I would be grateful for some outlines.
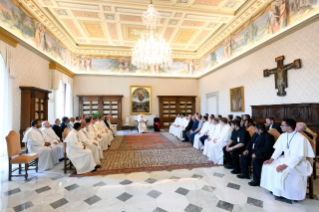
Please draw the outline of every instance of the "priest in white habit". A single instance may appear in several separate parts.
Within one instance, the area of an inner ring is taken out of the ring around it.
[[[203,116],[202,121],[203,122],[202,127],[198,134],[195,135],[193,145],[194,148],[201,150],[203,147],[202,143],[200,141],[200,137],[207,135],[208,135],[210,127],[210,121],[208,121],[208,117],[207,116]]]
[[[108,146],[107,147],[107,148],[110,147],[111,143],[111,139],[108,134],[104,128],[105,127],[102,127],[98,117],[93,117],[93,119],[94,125],[93,125],[96,132],[102,136],[102,138],[107,142],[105,143],[103,144]]]
[[[186,119],[185,114],[182,113],[180,116],[178,123],[175,127],[174,129],[173,127],[172,134],[177,137],[178,137],[178,133],[182,127]]]
[[[175,129],[179,124],[180,120],[180,116],[181,115],[177,114],[175,119],[173,123],[170,127],[169,129],[169,133],[174,134]]]
[[[103,150],[101,144],[102,144],[102,140],[98,138],[96,134],[95,135],[94,131],[89,131],[89,127],[91,123],[92,118],[90,117],[86,118],[84,120],[86,124],[86,126],[82,129],[85,133],[89,140],[93,142],[97,142],[99,147],[99,153],[100,159],[103,159],[104,158],[103,154]]]
[[[42,131],[45,138],[45,140],[49,141],[51,144],[51,146],[55,152],[54,154],[58,154],[54,157],[60,159],[60,161],[63,160],[64,156],[64,148],[63,144],[60,139],[55,132],[50,126],[50,124],[48,121],[44,121],[42,124]]]
[[[139,133],[147,133],[147,124],[146,126],[147,121],[144,115],[142,114],[138,116],[138,129]]]
[[[107,134],[108,142],[110,147],[112,140],[113,142],[114,138],[112,131],[106,126],[105,122],[105,118],[104,116],[100,116],[99,119],[98,124],[99,122],[100,128],[102,131],[103,132]]]
[[[204,142],[201,143],[205,145],[204,146],[203,154],[207,156],[208,148],[210,141],[211,141],[217,138],[217,137],[220,133],[221,129],[221,124],[219,123],[219,119],[215,118],[213,118],[211,122],[210,131],[209,129],[208,137],[206,136],[208,138],[203,137],[200,140]],[[203,141],[203,138],[206,139]]]
[[[182,140],[183,138],[183,129],[184,131],[187,126],[191,118],[191,115],[188,116],[184,117],[184,118],[179,128],[176,129],[176,136],[180,139]]]
[[[284,119],[281,124],[281,128],[283,132],[277,140],[274,146],[275,151],[270,159],[264,162],[262,169],[261,182],[260,186],[271,191],[272,194],[278,197],[293,200],[301,200],[305,199],[307,187],[307,177],[311,175],[312,171],[311,163],[306,159],[315,157],[312,147],[306,137],[295,131],[296,123],[294,119]],[[281,155],[283,151],[285,155]]]
[[[88,128],[88,130],[90,133],[95,135],[95,137],[97,137],[101,142],[101,146],[103,151],[108,149],[107,137],[105,136],[102,137],[102,136],[97,128],[99,127],[97,126],[95,126],[95,122],[94,118],[90,118],[91,120],[91,122]]]
[[[40,120],[36,119],[31,122],[31,126],[32,126],[25,134],[23,140],[23,142],[27,143],[27,147],[29,152],[32,153],[38,153],[39,155],[38,169],[41,170],[47,170],[53,168],[56,158],[54,158],[54,152],[51,146],[51,143],[45,140],[44,136],[42,132],[39,128],[41,127],[41,123]]]
[[[222,150],[227,144],[231,136],[232,130],[232,128],[230,127],[226,118],[221,118],[220,120],[220,124],[221,130],[218,134],[214,135],[213,134],[211,138],[212,139],[208,138],[205,143],[204,153],[214,164],[223,165],[223,157],[224,155]]]
[[[100,146],[99,146],[97,141],[91,140],[89,139],[87,135],[89,134],[86,130],[86,121],[82,119],[80,122],[81,126],[81,130],[79,131],[78,132],[80,142],[82,142],[86,147],[92,151],[93,157],[95,161],[96,165],[97,164],[96,168],[100,168],[101,166],[100,155],[101,151]]]
[[[64,142],[68,143],[67,144],[67,154],[72,163],[75,167],[77,171],[77,174],[81,174],[93,171],[96,171],[96,164],[91,150],[86,147],[86,145],[82,144],[79,137],[79,132],[81,129],[81,125],[80,123],[76,123],[75,122],[74,127],[70,133],[69,133]]]

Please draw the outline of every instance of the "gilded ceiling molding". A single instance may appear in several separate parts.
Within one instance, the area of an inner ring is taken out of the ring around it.
[[[49,68],[52,69],[58,70],[60,72],[72,78],[73,80],[74,76],[74,73],[70,71],[66,68],[59,64],[54,62],[52,62],[49,64]]]
[[[20,41],[16,40],[15,36],[8,32],[4,29],[0,27],[0,39],[12,46],[15,47],[16,47],[19,42]]]

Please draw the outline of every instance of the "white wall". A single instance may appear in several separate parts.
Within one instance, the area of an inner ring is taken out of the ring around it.
[[[74,92],[75,96],[74,105],[74,112],[75,116],[79,115],[79,101],[76,95],[123,95],[122,104],[122,113],[123,123],[126,116],[129,116],[131,125],[134,125],[134,120],[138,119],[134,115],[130,115],[130,86],[137,85],[152,86],[152,106],[151,110],[152,115],[146,115],[146,117],[149,121],[149,123],[153,123],[153,117],[159,113],[158,108],[158,95],[198,95],[198,79],[187,79],[165,78],[131,77],[102,76],[81,76],[75,76],[74,81]],[[198,98],[196,108],[198,112],[199,109]]]
[[[206,94],[219,91],[219,114],[224,116],[230,113],[230,89],[239,86],[244,86],[245,92],[245,113],[251,114],[251,105],[274,104],[300,103],[303,102],[319,102],[319,41],[318,37],[319,31],[319,22],[316,22],[279,40],[211,74],[204,77],[199,80],[199,85],[201,112],[206,113]],[[287,95],[284,97],[279,97],[276,93],[274,75],[264,78],[262,70],[267,69],[275,68],[277,65],[274,58],[285,55],[284,65],[292,62],[296,59],[301,59],[302,69],[292,70],[288,70],[288,88],[286,88]]]

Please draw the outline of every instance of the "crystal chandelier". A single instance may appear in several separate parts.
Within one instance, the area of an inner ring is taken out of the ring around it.
[[[140,39],[132,50],[132,64],[137,67],[142,69],[146,69],[150,67],[159,67],[165,68],[169,67],[172,62],[171,55],[172,53],[169,45],[165,41],[162,37],[154,33],[154,31],[159,24],[161,19],[160,13],[156,11],[151,2],[147,11],[143,13],[142,17],[144,25],[146,25],[147,29],[151,29],[149,34],[142,35],[142,38]]]

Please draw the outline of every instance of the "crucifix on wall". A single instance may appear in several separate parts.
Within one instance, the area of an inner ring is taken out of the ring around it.
[[[273,69],[269,70],[267,69],[263,71],[264,75],[264,77],[268,77],[269,75],[274,74],[275,76],[275,88],[279,89],[278,90],[277,95],[280,96],[284,96],[286,95],[285,88],[289,87],[288,86],[287,79],[287,71],[290,69],[297,69],[301,68],[301,60],[299,59],[296,60],[292,63],[285,65],[283,65],[284,56],[279,56],[281,57],[277,57],[275,60],[277,63],[277,67]]]

